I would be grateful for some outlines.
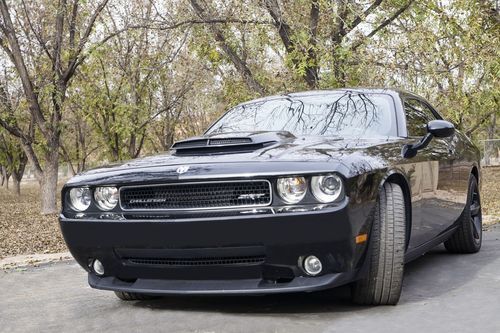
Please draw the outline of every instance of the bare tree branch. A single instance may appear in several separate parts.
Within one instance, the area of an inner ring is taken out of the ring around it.
[[[265,5],[269,13],[274,21],[274,24],[278,31],[278,33],[287,52],[293,51],[293,43],[291,39],[291,29],[289,25],[283,20],[279,6],[277,0],[265,0]]]
[[[84,60],[80,60],[80,56],[84,48],[88,41],[88,39],[93,29],[95,23],[100,14],[103,10],[109,0],[102,0],[97,7],[89,21],[84,33],[80,39],[77,49],[73,55],[73,59],[69,63],[68,67],[65,72],[63,76],[63,82],[67,83],[71,78],[75,72],[77,68]]]
[[[17,39],[7,4],[5,0],[0,0],[0,9],[3,19],[4,24],[1,28],[9,43],[10,49],[4,46],[4,50],[9,50],[7,52],[11,58],[19,74],[30,109],[42,133],[48,140],[52,137],[46,125],[46,121],[39,104],[37,95],[35,92],[34,86],[27,70],[19,43]]]
[[[306,67],[303,77],[309,87],[314,88],[317,86],[319,69],[316,60],[317,56],[315,50],[320,8],[317,0],[312,0],[309,21],[309,39],[310,47],[300,51],[306,55],[312,64]],[[282,18],[282,13],[277,0],[265,0],[264,4],[272,19],[287,53],[290,54],[296,50],[296,46],[293,41],[292,36],[292,27]],[[296,67],[299,63],[296,58],[292,58],[292,61]]]
[[[415,0],[409,0],[406,5],[405,5],[398,9],[395,13],[385,20],[367,35],[366,36],[366,37],[355,43],[353,45],[350,49],[355,50],[359,47],[367,40],[372,37],[380,31],[390,24],[403,13],[410,7]]]
[[[378,7],[379,7],[382,2],[382,0],[376,0],[361,14],[363,15],[357,15],[354,20],[350,23],[346,25],[346,29],[343,30],[342,33],[343,36],[348,34],[348,33],[354,29],[362,22]]]
[[[222,31],[215,26],[210,24],[209,28],[213,35],[215,39],[234,65],[242,77],[249,88],[260,95],[265,95],[265,90],[262,86],[254,77],[251,71],[245,62],[241,58],[233,48],[226,40]],[[196,0],[190,0],[192,7],[200,18],[204,21],[209,20],[205,13],[205,11],[199,4]]]
[[[484,124],[488,119],[492,115],[498,112],[498,109],[495,109],[494,107],[494,109],[487,113],[483,115],[477,120],[476,124],[471,127],[472,128],[467,129],[465,133],[466,133],[467,136],[470,136]]]
[[[79,0],[74,0],[71,13],[71,17],[69,23],[69,47],[73,52],[75,45],[76,25],[76,20],[78,12],[78,8]]]
[[[26,19],[31,31],[32,31],[35,37],[49,59],[53,62],[55,62],[54,61],[53,57],[48,48],[45,42],[42,38],[40,34],[34,27],[30,18],[30,16],[24,0],[22,0],[22,4]]]

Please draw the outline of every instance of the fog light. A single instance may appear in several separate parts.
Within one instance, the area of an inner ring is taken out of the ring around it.
[[[303,262],[303,267],[306,273],[312,276],[318,275],[322,270],[322,263],[316,256],[312,255],[307,257],[306,257]]]
[[[104,275],[104,267],[102,263],[98,260],[96,258],[93,263],[93,269],[96,274],[100,276]]]

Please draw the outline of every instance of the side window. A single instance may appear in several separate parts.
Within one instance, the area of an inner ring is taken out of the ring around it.
[[[426,124],[430,121],[436,119],[436,118],[429,107],[420,101],[415,99],[406,99],[404,103],[407,124],[408,136],[424,136],[426,133]]]

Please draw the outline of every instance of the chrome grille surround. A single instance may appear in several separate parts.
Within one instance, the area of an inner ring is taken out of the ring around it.
[[[272,188],[271,183],[267,180],[252,180],[216,181],[192,182],[186,182],[146,185],[121,186],[119,190],[119,202],[121,210],[126,211],[175,211],[228,209],[258,207],[269,206],[272,202]]]

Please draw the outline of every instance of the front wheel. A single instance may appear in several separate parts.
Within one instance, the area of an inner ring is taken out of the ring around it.
[[[369,270],[368,275],[364,278],[355,282],[352,288],[352,299],[354,303],[366,305],[394,305],[398,303],[400,296],[402,287],[404,264],[404,258],[406,243],[406,224],[405,203],[402,190],[399,185],[391,183],[386,183],[380,192],[378,202],[375,210],[370,238],[370,256],[365,260],[369,260]]]
[[[469,186],[466,205],[462,214],[458,221],[458,228],[451,237],[451,238],[444,243],[447,250],[452,253],[475,253],[480,250],[482,242],[482,220],[480,194],[476,177],[471,174],[469,182]]]

